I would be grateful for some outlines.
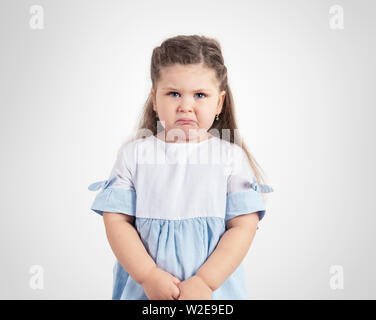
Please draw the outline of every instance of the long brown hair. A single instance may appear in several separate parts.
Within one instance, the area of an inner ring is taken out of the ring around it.
[[[219,120],[215,120],[208,131],[212,131],[218,138],[223,139],[223,133],[226,133],[226,141],[237,144],[243,149],[247,156],[258,183],[264,183],[263,171],[255,159],[248,150],[243,140],[241,139],[235,117],[233,96],[228,81],[227,69],[224,63],[224,59],[222,55],[220,43],[215,39],[197,35],[180,35],[164,40],[160,46],[154,48],[152,52],[150,74],[153,87],[155,91],[160,75],[161,68],[177,64],[187,65],[192,64],[201,64],[214,70],[218,81],[220,85],[219,90],[225,90],[226,93]],[[131,140],[144,138],[143,130],[150,130],[155,136],[158,132],[156,114],[153,109],[153,103],[152,96],[150,92],[140,116],[136,134]],[[219,132],[219,136],[215,133]]]

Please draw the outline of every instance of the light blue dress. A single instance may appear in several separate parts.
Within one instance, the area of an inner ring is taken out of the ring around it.
[[[107,180],[92,183],[88,189],[94,191],[99,190],[90,209],[102,216],[104,212],[115,212],[135,216],[135,227],[147,251],[158,267],[170,273],[182,281],[192,277],[215,249],[221,237],[226,230],[226,221],[239,215],[257,212],[260,220],[265,216],[265,205],[259,192],[273,192],[272,188],[266,185],[257,184],[253,171],[242,148],[237,145],[213,136],[209,139],[196,143],[167,143],[152,135],[144,139],[134,140],[123,145],[119,150],[115,164]],[[113,287],[112,300],[131,300],[148,299],[141,285],[136,282],[115,258],[113,270]],[[212,293],[212,300],[248,299],[243,263]]]

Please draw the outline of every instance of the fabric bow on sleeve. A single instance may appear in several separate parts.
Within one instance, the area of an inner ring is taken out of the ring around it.
[[[116,176],[117,175],[113,175],[110,179],[106,180],[100,181],[95,182],[89,185],[88,189],[91,191],[95,191],[99,190],[102,186],[104,190],[105,189],[115,180]]]
[[[263,184],[258,184],[256,179],[257,178],[253,177],[253,180],[251,184],[250,185],[252,189],[260,193],[269,193],[274,191],[273,188],[267,185]]]

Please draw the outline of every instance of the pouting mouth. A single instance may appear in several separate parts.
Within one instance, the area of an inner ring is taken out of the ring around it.
[[[189,119],[180,119],[175,122],[183,122],[192,123],[196,123],[196,121]]]

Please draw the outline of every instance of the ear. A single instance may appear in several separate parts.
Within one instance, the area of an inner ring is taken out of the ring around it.
[[[219,95],[218,104],[217,110],[217,114],[219,114],[222,110],[223,105],[226,94],[226,91],[221,91]]]
[[[156,101],[155,92],[154,88],[151,88],[150,94],[152,98],[153,104],[153,109],[156,113],[157,110],[156,109]]]

